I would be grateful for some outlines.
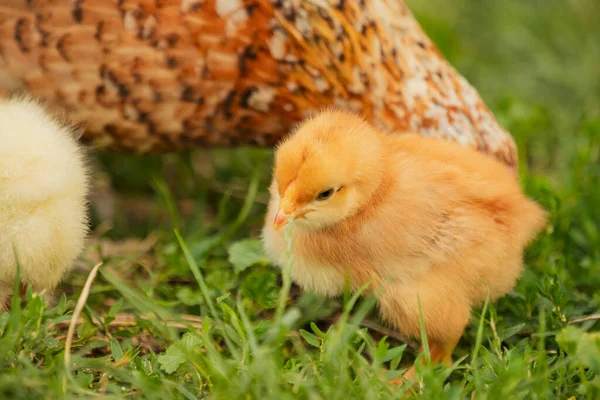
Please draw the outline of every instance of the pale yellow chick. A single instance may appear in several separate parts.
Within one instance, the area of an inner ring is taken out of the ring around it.
[[[545,226],[546,214],[539,206],[524,195],[514,174],[491,157],[451,142],[412,134],[384,134],[350,112],[327,110],[304,122],[280,144],[276,152],[273,181],[270,189],[271,197],[263,233],[264,248],[275,264],[282,265],[286,261],[283,227],[293,218],[291,230],[292,279],[303,288],[326,296],[336,296],[342,292],[346,278],[355,290],[370,281],[372,293],[376,295],[381,316],[404,334],[418,339],[420,335],[418,300],[420,302],[433,362],[449,362],[453,350],[469,322],[472,309],[485,301],[488,290],[493,301],[513,288],[522,270],[522,254],[525,246]],[[412,367],[404,377],[413,378],[415,371]]]
[[[16,253],[21,269],[21,280],[23,285],[31,285],[34,290],[53,289],[71,267],[83,248],[87,230],[87,205],[88,179],[83,150],[78,143],[73,129],[60,122],[33,99],[22,97],[0,100],[0,308],[12,292],[17,266]]]

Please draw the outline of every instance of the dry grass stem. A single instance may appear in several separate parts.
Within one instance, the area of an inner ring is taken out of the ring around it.
[[[100,267],[104,263],[98,263],[91,270],[85,283],[76,305],[69,325],[65,346],[65,354],[64,358],[66,367],[69,368],[71,359],[71,347],[76,326],[77,326],[76,322],[79,318],[89,295],[91,286],[95,278]]]

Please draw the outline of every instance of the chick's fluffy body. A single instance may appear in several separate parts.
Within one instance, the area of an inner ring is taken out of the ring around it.
[[[30,285],[36,290],[51,289],[58,283],[83,248],[87,227],[86,199],[88,180],[83,154],[71,129],[60,123],[35,101],[27,98],[0,99],[0,298],[11,294],[17,267],[16,253],[21,270],[22,284]]]
[[[272,224],[278,208],[312,210],[291,224],[292,279],[303,288],[328,296],[339,295],[347,279],[354,290],[371,280],[382,316],[406,335],[418,338],[420,334],[418,300],[421,304],[428,340],[453,346],[469,321],[472,307],[485,301],[488,289],[493,300],[512,290],[522,270],[522,254],[525,246],[545,224],[545,212],[523,194],[516,178],[507,168],[486,155],[451,142],[412,134],[386,134],[378,131],[356,115],[347,112],[328,110],[305,122],[277,148],[269,205],[263,235],[265,250],[276,264],[282,265],[286,259],[284,230],[274,231]],[[342,187],[329,200],[322,202],[313,200],[316,194],[329,187]]]

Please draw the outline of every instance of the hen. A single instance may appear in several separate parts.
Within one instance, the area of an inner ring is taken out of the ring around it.
[[[280,140],[290,127],[323,106],[334,105],[362,112],[368,120],[396,130],[415,130],[483,149],[514,168],[516,159],[515,144],[508,132],[500,126],[475,89],[448,62],[423,30],[403,0],[287,1],[223,0],[34,0],[1,0],[0,5],[0,91],[26,90],[33,95],[66,110],[71,118],[88,124],[83,138],[99,147],[132,151],[139,153],[179,150],[197,146],[271,145]]]
[[[271,193],[263,234],[265,251],[275,264],[282,265],[288,257],[282,227],[291,221],[291,278],[303,288],[329,297],[342,293],[346,279],[354,290],[371,281],[370,292],[376,295],[381,316],[406,336],[420,338],[420,305],[432,362],[450,362],[452,352],[469,322],[472,309],[485,301],[488,291],[491,300],[501,297],[513,288],[522,270],[522,254],[525,246],[545,226],[546,212],[524,195],[514,174],[504,165],[484,154],[451,142],[414,134],[388,134],[380,131],[355,114],[329,109],[304,122],[277,147]],[[414,366],[404,375],[408,380],[415,377]]]

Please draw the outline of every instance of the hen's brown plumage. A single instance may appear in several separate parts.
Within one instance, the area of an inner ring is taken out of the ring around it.
[[[474,89],[445,60],[400,0],[316,2],[249,0],[4,0],[0,6],[0,88],[9,91],[23,89],[66,109],[73,119],[88,122],[86,138],[99,146],[140,152],[174,150],[194,145],[273,144],[294,124],[317,109],[330,104],[362,112],[370,122],[392,129],[448,138],[492,154],[511,167],[515,167],[517,156],[512,138],[496,121]]]

